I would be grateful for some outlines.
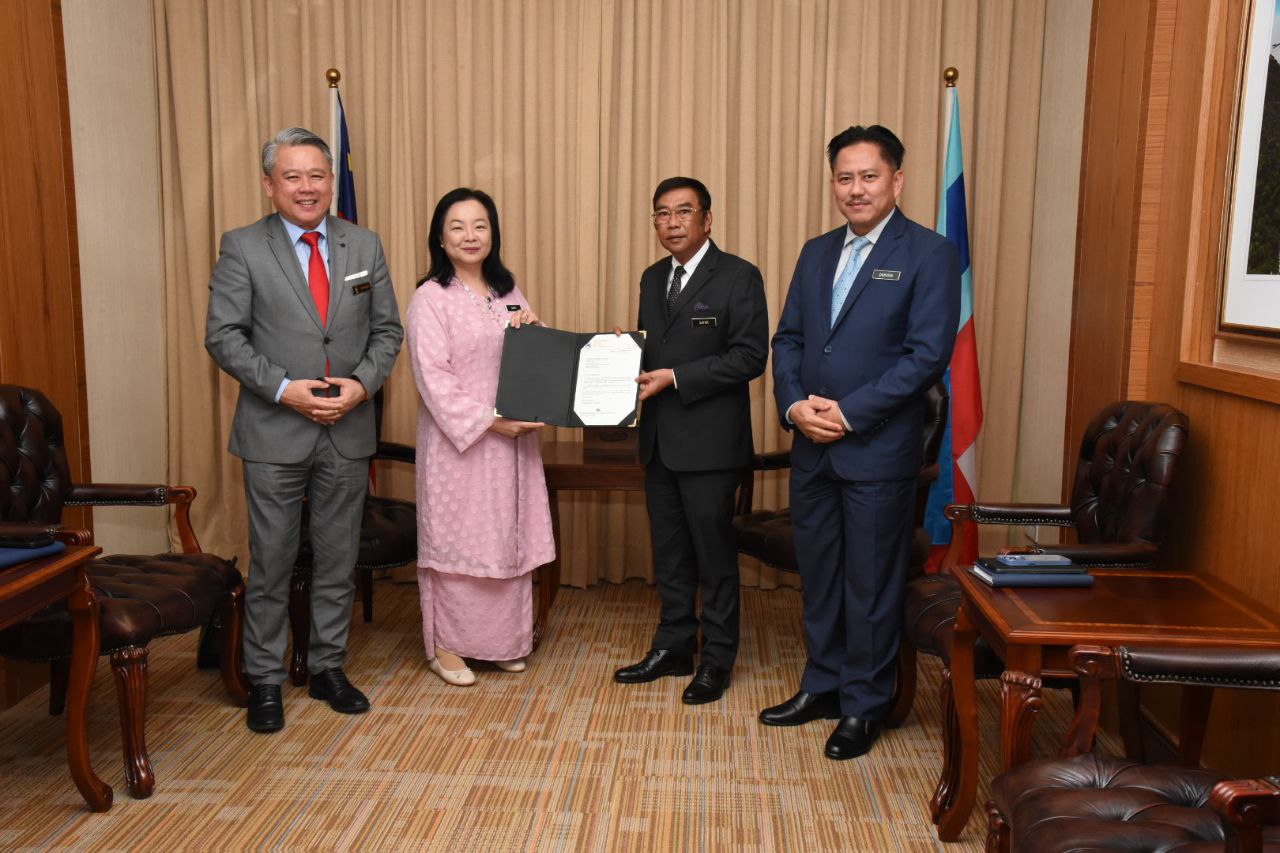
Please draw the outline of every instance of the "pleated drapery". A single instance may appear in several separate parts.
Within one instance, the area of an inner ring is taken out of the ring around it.
[[[847,125],[882,123],[906,143],[904,212],[932,225],[939,191],[944,66],[959,68],[979,345],[987,414],[978,459],[984,495],[1010,494],[1021,397],[1045,18],[1042,0],[310,0],[155,0],[165,257],[170,481],[196,484],[202,494],[197,523],[206,550],[245,554],[247,538],[239,461],[225,451],[237,389],[210,361],[202,346],[208,281],[221,231],[254,221],[270,209],[260,184],[259,146],[280,127],[298,124],[328,134],[327,67],[340,68],[363,224],[381,233],[402,310],[427,262],[425,234],[435,200],[458,184],[482,187],[498,201],[506,261],[544,323],[579,332],[635,325],[640,271],[662,255],[648,218],[652,188],[664,177],[683,173],[703,179],[713,195],[713,237],[722,248],[757,263],[765,277],[771,325],[775,324],[803,241],[843,222],[830,201],[824,143]],[[642,495],[562,495],[563,580],[572,585],[651,575]],[[417,394],[403,357],[388,383],[384,438],[413,442]],[[752,386],[756,450],[785,448],[767,375]],[[412,497],[412,472],[391,465],[379,471],[379,493]],[[774,474],[756,489],[762,506],[786,504],[786,477]],[[771,570],[746,567],[744,581],[772,587],[779,579]]]

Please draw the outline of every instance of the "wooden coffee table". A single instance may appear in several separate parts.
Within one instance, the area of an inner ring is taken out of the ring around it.
[[[542,454],[549,500],[556,559],[538,569],[539,588],[533,635],[535,647],[545,633],[549,612],[560,585],[560,567],[561,537],[557,495],[563,491],[599,490],[608,491],[644,491],[644,469],[635,453],[618,453],[596,454],[585,452],[582,441],[555,441],[542,444]]]
[[[49,604],[64,600],[72,618],[73,640],[69,671],[66,715],[68,760],[72,777],[81,794],[93,811],[107,811],[112,804],[113,790],[94,773],[90,763],[87,736],[87,704],[99,654],[99,605],[87,579],[85,565],[103,549],[93,546],[69,546],[64,553],[0,570],[0,629],[17,623]]]
[[[950,729],[942,777],[932,806],[940,840],[955,840],[963,830],[973,806],[977,784],[979,737],[973,645],[980,634],[1003,659],[1006,669],[1002,676],[1001,737],[1002,766],[1006,770],[1030,759],[1032,721],[1040,708],[1042,676],[1075,677],[1066,655],[1075,644],[1280,648],[1280,615],[1225,584],[1201,573],[1107,569],[1091,570],[1096,580],[1092,588],[991,588],[963,567],[952,570],[964,593],[954,630],[950,674],[954,697],[954,712],[943,724]]]

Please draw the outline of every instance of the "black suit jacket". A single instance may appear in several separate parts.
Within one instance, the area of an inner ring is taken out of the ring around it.
[[[678,384],[643,402],[639,425],[641,461],[648,465],[657,444],[663,463],[673,471],[699,471],[737,468],[750,464],[753,452],[749,381],[763,373],[768,351],[768,317],[762,277],[758,269],[745,260],[722,251],[712,242],[668,317],[665,297],[672,264],[668,255],[642,273],[638,327],[647,333],[642,364],[644,371],[673,367]]]

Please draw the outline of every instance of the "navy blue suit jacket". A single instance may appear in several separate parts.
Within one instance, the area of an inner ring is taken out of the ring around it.
[[[784,416],[789,406],[814,394],[836,400],[852,431],[832,444],[815,444],[796,429],[791,450],[792,466],[811,471],[828,452],[838,477],[850,480],[891,480],[917,476],[922,463],[923,393],[945,373],[953,350],[960,308],[960,274],[958,249],[950,240],[912,221],[896,208],[858,273],[834,326],[830,321],[831,298],[836,268],[847,232],[846,225],[808,241],[800,253],[777,330],[772,340],[775,395],[783,427],[793,429]]]

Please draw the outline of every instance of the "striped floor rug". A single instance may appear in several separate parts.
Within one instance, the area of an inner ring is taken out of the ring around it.
[[[339,716],[298,688],[285,688],[287,726],[276,736],[255,735],[244,728],[243,711],[227,705],[216,673],[195,670],[195,634],[156,641],[151,647],[147,738],[158,783],[149,800],[132,800],[124,786],[113,684],[106,660],[99,667],[91,704],[90,735],[94,767],[117,792],[110,813],[88,813],[66,772],[63,719],[49,717],[43,689],[0,715],[0,849],[204,849],[663,850],[871,851],[980,850],[984,832],[979,807],[959,844],[939,845],[926,811],[941,760],[936,661],[925,659],[915,712],[903,728],[887,733],[867,758],[836,763],[821,756],[828,723],[779,730],[758,725],[756,712],[792,694],[804,657],[798,592],[743,589],[742,652],[724,700],[693,709],[678,702],[685,679],[668,678],[649,685],[623,686],[611,682],[611,670],[644,654],[657,610],[656,593],[639,582],[560,591],[545,641],[522,675],[477,667],[477,686],[447,687],[425,668],[415,587],[378,582],[374,623],[353,625],[348,673],[369,694],[374,710],[358,717]],[[1051,690],[1037,724],[1037,752],[1052,752],[1071,714],[1067,696]],[[997,761],[994,684],[981,686],[983,738],[981,805]]]

